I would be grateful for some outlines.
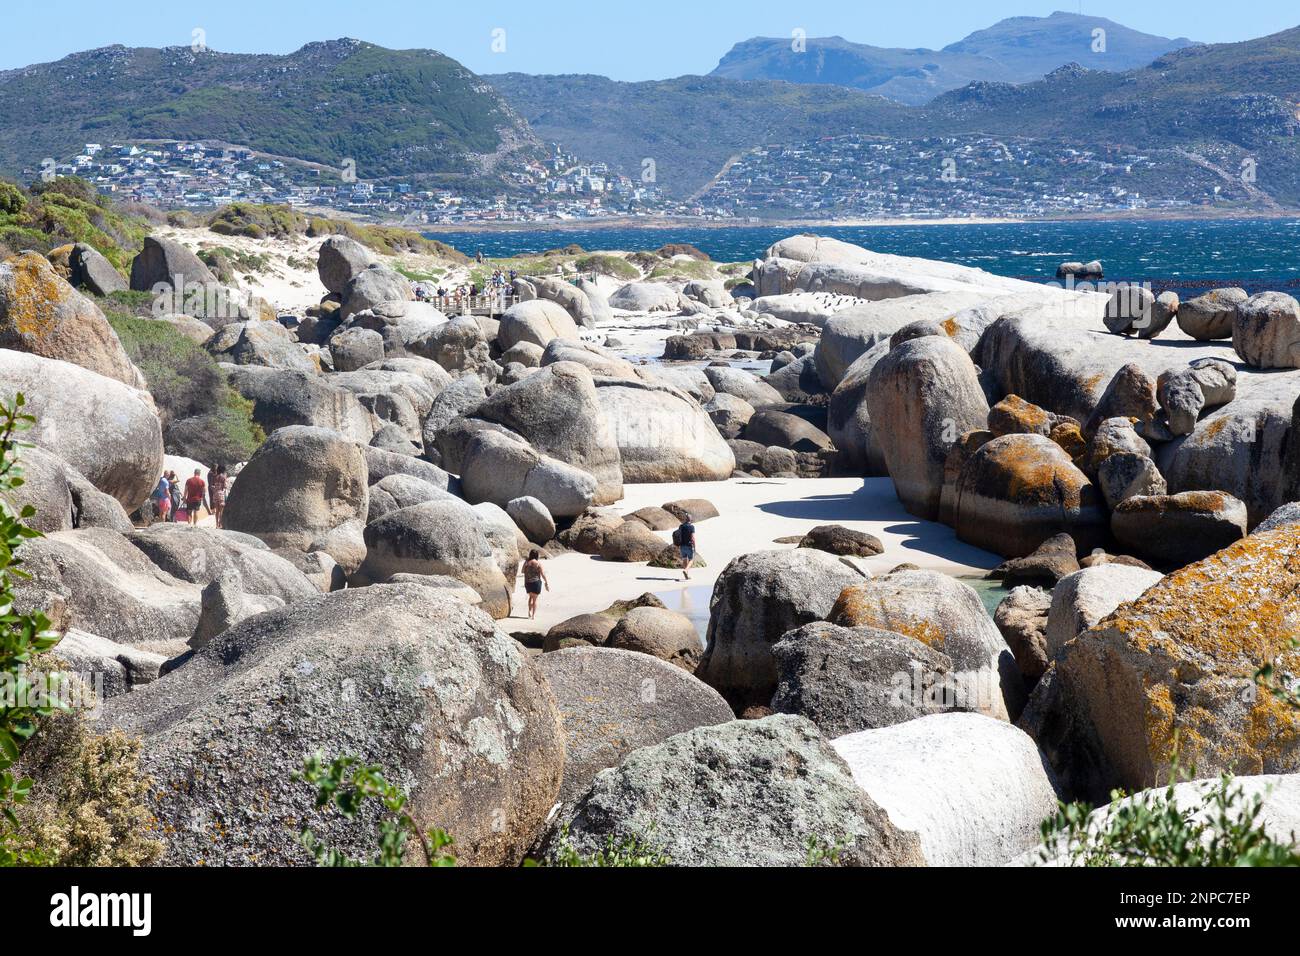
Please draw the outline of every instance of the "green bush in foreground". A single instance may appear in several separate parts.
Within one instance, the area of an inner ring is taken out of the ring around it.
[[[23,542],[42,535],[26,523],[36,512],[30,505],[17,512],[8,502],[9,494],[23,485],[22,471],[18,461],[19,433],[31,427],[34,419],[23,413],[24,397],[20,392],[11,404],[0,405],[0,680],[0,830],[0,866],[29,865],[45,861],[36,850],[17,846],[13,828],[18,827],[17,809],[28,800],[33,784],[32,778],[15,774],[14,769],[26,744],[37,732],[38,720],[64,708],[59,696],[57,675],[28,674],[36,656],[54,647],[61,638],[51,631],[51,623],[42,613],[18,613],[14,607],[14,580],[28,577],[15,553]]]
[[[428,867],[454,867],[456,858],[445,851],[454,842],[443,830],[423,831],[405,811],[408,798],[406,793],[385,779],[379,767],[364,764],[352,757],[338,758],[327,765],[320,755],[307,760],[298,778],[317,788],[315,805],[319,811],[331,806],[350,821],[355,821],[363,807],[370,800],[378,800],[385,812],[378,825],[378,852],[371,863],[362,862],[322,843],[309,828],[303,828],[299,840],[321,867],[398,867],[404,864],[411,837],[415,838]]]
[[[378,851],[371,862],[360,861],[326,845],[307,827],[301,831],[299,839],[321,867],[398,867],[404,865],[412,837],[416,840],[426,865],[433,867],[454,867],[457,859],[447,851],[455,841],[442,829],[422,830],[405,810],[409,798],[404,791],[387,781],[379,767],[365,764],[353,757],[338,758],[327,764],[321,755],[305,760],[302,771],[295,778],[316,787],[316,809],[334,808],[349,821],[356,821],[369,800],[377,800],[384,811],[378,825]],[[611,836],[603,849],[588,856],[581,855],[571,846],[567,831],[562,835],[559,849],[553,859],[547,861],[525,860],[524,867],[609,867],[632,868],[669,866],[672,862],[667,856],[634,839],[617,841]]]
[[[29,800],[16,812],[16,824],[6,838],[20,859],[48,866],[146,866],[158,862],[164,845],[152,837],[157,824],[149,808],[150,781],[139,773],[140,741],[117,730],[98,735],[85,713],[55,713],[42,721],[38,732],[23,752],[20,767],[35,782]],[[53,670],[66,665],[50,659],[39,663]]]
[[[1242,787],[1226,774],[1193,805],[1178,805],[1173,784],[1165,791],[1149,791],[1126,801],[1123,792],[1112,793],[1113,806],[1100,823],[1090,823],[1093,811],[1085,804],[1062,805],[1060,812],[1043,824],[1043,862],[1059,861],[1055,853],[1063,847],[1068,865],[1094,867],[1300,867],[1300,858],[1293,845],[1280,843],[1267,834],[1260,822],[1264,799],[1260,794],[1247,798]]]

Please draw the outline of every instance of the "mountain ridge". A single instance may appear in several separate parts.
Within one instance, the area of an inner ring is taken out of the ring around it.
[[[230,141],[269,154],[285,155],[336,168],[353,158],[363,179],[402,176],[464,186],[493,181],[493,170],[504,155],[532,156],[541,145],[498,91],[453,59],[429,50],[393,51],[356,39],[311,42],[290,54],[233,54],[187,47],[139,48],[113,45],[0,74],[0,169],[16,172],[100,139],[178,139]]]
[[[916,107],[947,91],[978,81],[1029,82],[1072,60],[1093,59],[1097,67],[1115,73],[1147,65],[1165,53],[1194,44],[1186,38],[1170,39],[1137,31],[1105,18],[1057,12],[1047,17],[1010,17],[938,50],[876,47],[838,37],[806,38],[803,51],[797,51],[791,38],[754,38],[735,44],[710,74],[735,79],[779,79],[793,82],[841,85],[876,93]],[[1094,30],[1105,30],[1104,51],[1094,50]]]

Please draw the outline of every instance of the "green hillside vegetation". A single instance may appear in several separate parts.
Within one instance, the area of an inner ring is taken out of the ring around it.
[[[224,206],[211,216],[207,228],[219,234],[257,239],[270,238],[285,238],[306,232],[308,225],[307,217],[286,205],[255,204],[240,202]]]
[[[169,452],[212,464],[245,462],[266,437],[252,419],[253,405],[229,386],[224,373],[211,355],[165,321],[136,315],[146,306],[129,294],[118,294],[100,302],[128,355],[145,376],[163,423],[165,444]]]
[[[75,54],[57,62],[0,74],[0,169],[15,173],[36,168],[45,157],[64,157],[80,150],[87,141],[189,139],[231,143],[340,170],[345,159],[355,159],[358,176],[370,180],[399,176],[470,188],[500,181],[482,172],[484,162],[500,154],[531,156],[539,146],[502,99],[461,64],[432,50],[393,51],[352,39],[310,44],[287,56],[230,54],[179,47],[160,49],[111,47]]]
[[[149,220],[99,194],[90,183],[75,177],[61,177],[48,183],[38,182],[29,190],[11,182],[0,180],[0,259],[29,248],[43,254],[62,245],[81,242],[92,245],[125,275],[153,225]]]
[[[575,260],[574,265],[581,273],[593,273],[630,281],[640,278],[640,271],[623,257],[606,254],[591,254]]]

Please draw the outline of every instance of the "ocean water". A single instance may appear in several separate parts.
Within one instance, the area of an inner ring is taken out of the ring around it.
[[[818,227],[814,230],[791,227],[754,226],[527,230],[483,233],[434,230],[426,233],[472,255],[480,251],[492,258],[537,253],[575,243],[589,250],[653,250],[669,242],[691,243],[720,263],[757,259],[774,241],[802,231],[812,231],[886,253],[942,260],[977,267],[1002,276],[1051,281],[1061,261],[1101,259],[1109,280],[1150,282],[1159,291],[1169,287],[1183,293],[1227,283],[1241,284],[1251,291],[1300,288],[1300,219],[1250,219],[1242,220],[1143,220],[892,226]]]

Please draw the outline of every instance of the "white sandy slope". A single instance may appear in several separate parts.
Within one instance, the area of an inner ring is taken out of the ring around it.
[[[320,281],[316,268],[320,248],[326,237],[311,238],[301,235],[285,238],[256,239],[221,235],[204,228],[158,228],[156,235],[178,241],[193,251],[221,248],[263,257],[269,265],[265,270],[238,275],[240,287],[266,300],[280,313],[301,315],[310,307],[317,305],[328,292]],[[418,273],[440,273],[439,282],[452,286],[468,281],[469,271],[467,267],[452,267],[449,262],[429,256],[410,254],[398,256],[375,255],[378,260],[392,267],[403,266]]]
[[[568,554],[548,561],[545,568],[553,590],[541,596],[537,621],[528,622],[522,580],[517,583],[514,618],[500,623],[505,630],[517,632],[545,631],[557,623],[580,614],[602,610],[617,601],[635,598],[647,592],[658,594],[671,609],[692,615],[706,614],[712,586],[726,565],[737,556],[757,551],[793,549],[794,545],[776,545],[774,539],[804,534],[817,525],[836,524],[877,535],[886,548],[881,556],[864,561],[865,567],[878,576],[905,562],[956,576],[981,575],[1001,563],[1001,558],[959,542],[952,528],[914,518],[903,509],[889,479],[840,478],[791,480],[747,478],[723,482],[628,485],[620,507],[625,514],[645,507],[690,498],[706,498],[716,506],[721,516],[697,524],[698,551],[709,567],[693,571],[690,583],[683,580],[682,573],[651,568],[645,565],[607,562],[588,555]],[[671,532],[660,533],[666,544],[671,541]]]

